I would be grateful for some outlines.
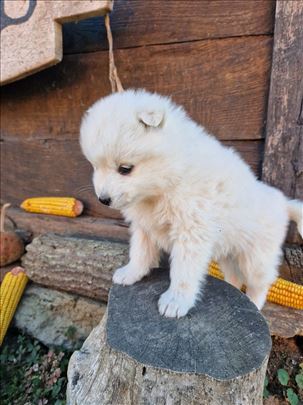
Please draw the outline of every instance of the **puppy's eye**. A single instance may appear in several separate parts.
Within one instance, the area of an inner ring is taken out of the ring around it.
[[[118,172],[122,175],[126,175],[130,174],[134,167],[133,165],[120,165],[118,169]]]

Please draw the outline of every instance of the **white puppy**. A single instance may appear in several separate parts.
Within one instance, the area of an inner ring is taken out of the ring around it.
[[[225,147],[189,118],[181,107],[174,104],[170,99],[143,91],[128,90],[122,93],[116,93],[98,101],[88,110],[82,121],[80,138],[83,152],[94,168],[93,181],[96,193],[101,202],[121,211],[131,224],[130,262],[115,272],[113,279],[115,283],[130,285],[138,281],[148,274],[151,268],[158,265],[160,249],[170,253],[170,287],[159,299],[159,312],[168,317],[180,317],[186,315],[198,299],[211,259],[218,261],[227,282],[239,288],[244,282],[247,287],[247,294],[258,308],[262,308],[270,285],[275,281],[281,254],[281,246],[285,237],[289,219],[296,221],[302,235],[302,202],[290,201],[279,191],[257,180],[248,166],[233,149]]]

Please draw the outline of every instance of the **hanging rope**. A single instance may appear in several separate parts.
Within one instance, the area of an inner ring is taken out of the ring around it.
[[[113,93],[117,91],[119,92],[123,92],[123,88],[121,82],[119,78],[115,64],[113,50],[113,39],[110,24],[110,19],[109,14],[106,14],[105,19],[105,24],[107,32],[107,36],[109,45],[109,78],[111,85],[112,91]]]

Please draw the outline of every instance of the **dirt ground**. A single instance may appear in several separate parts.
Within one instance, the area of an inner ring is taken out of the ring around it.
[[[302,373],[303,361],[303,337],[298,337],[288,339],[284,339],[277,337],[273,337],[273,345],[268,365],[267,373],[268,381],[267,388],[269,392],[268,398],[264,399],[264,405],[288,405],[291,403],[287,399],[287,389],[291,387],[297,395],[299,400],[298,404],[303,404],[303,390],[298,387],[295,378],[299,373]],[[279,369],[285,369],[289,376],[289,381],[286,387],[280,383],[277,375]]]

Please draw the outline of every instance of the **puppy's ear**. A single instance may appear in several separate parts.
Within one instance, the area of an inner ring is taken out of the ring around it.
[[[158,127],[162,124],[164,117],[164,112],[159,110],[155,111],[145,111],[139,112],[137,116],[138,116],[139,121],[143,123],[145,126],[150,127]]]

